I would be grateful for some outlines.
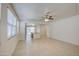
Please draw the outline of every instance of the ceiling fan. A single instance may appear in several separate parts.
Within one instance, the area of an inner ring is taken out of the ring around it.
[[[46,14],[40,18],[42,19],[40,20],[44,20],[46,22],[53,20],[54,20],[54,18],[51,14],[50,16],[50,12],[46,12]]]

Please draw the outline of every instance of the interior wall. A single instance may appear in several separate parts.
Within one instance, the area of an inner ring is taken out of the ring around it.
[[[60,20],[54,21],[50,24],[49,24],[48,28],[49,26],[49,34],[48,32],[49,37],[53,39],[53,38],[56,39],[67,42],[74,44],[79,45],[79,15],[75,15],[77,16],[74,16]]]
[[[45,24],[41,24],[40,27],[40,37],[43,38],[47,38],[47,25]]]
[[[0,47],[0,55],[12,55],[13,52],[17,44],[19,39],[18,40],[19,36],[19,32],[16,33],[18,34],[10,39],[7,39],[7,7],[10,8],[10,9],[15,16],[17,17],[15,14],[15,13],[10,5],[5,3],[2,3],[1,6],[1,20],[0,24],[1,22],[0,30],[1,34],[0,32],[1,39],[0,37],[0,44],[1,42]],[[17,28],[19,28],[18,26]],[[18,20],[18,19],[17,18],[17,20]]]
[[[1,19],[1,2],[0,4],[0,21]]]
[[[1,2],[0,4],[0,28],[1,26]],[[1,36],[0,34],[0,38],[1,40]],[[1,34],[1,30],[0,32]],[[1,43],[0,42],[0,44],[1,44]]]
[[[20,40],[25,40],[25,23],[27,22],[21,21],[20,24]]]

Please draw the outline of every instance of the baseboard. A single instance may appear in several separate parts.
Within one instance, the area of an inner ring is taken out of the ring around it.
[[[47,37],[50,39],[58,40],[66,43],[74,45],[79,46],[79,44],[77,44],[70,42],[58,39],[59,38],[55,38]]]

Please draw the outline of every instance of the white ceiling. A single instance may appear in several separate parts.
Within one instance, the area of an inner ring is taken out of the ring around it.
[[[77,4],[73,3],[14,3],[13,5],[17,13],[21,20],[26,21],[28,20],[33,21],[39,21],[40,20],[40,16],[41,18],[45,13],[47,11],[51,11],[51,15],[55,17],[54,18],[57,20],[58,19],[64,18],[75,15],[76,13],[77,15]]]

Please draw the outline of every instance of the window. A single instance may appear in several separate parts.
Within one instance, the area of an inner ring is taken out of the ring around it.
[[[10,38],[16,35],[16,18],[8,8],[7,9],[7,28],[8,32],[7,30],[8,36],[8,38]]]

